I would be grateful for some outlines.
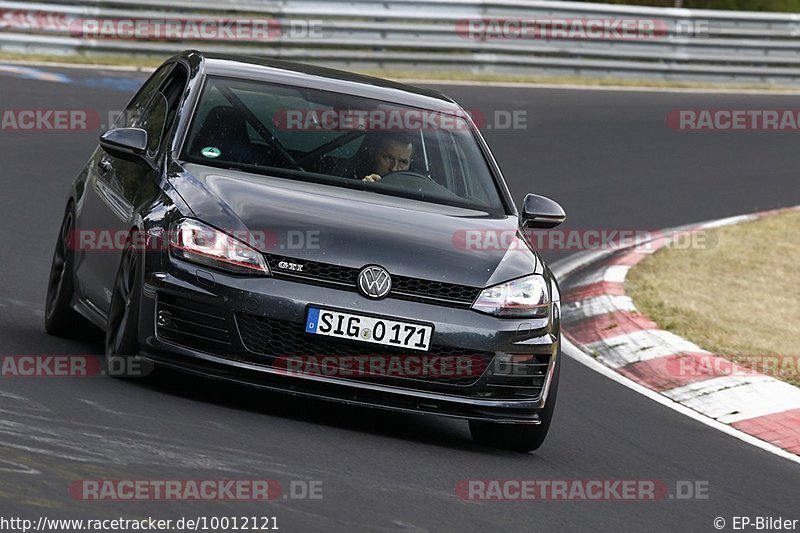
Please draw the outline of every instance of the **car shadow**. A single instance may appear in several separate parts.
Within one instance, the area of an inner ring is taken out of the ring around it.
[[[485,449],[471,442],[466,423],[440,417],[396,412],[362,406],[342,404],[337,402],[282,393],[159,367],[154,375],[145,380],[132,381],[135,385],[192,400],[264,415],[351,431],[468,451]]]
[[[474,443],[470,437],[467,422],[439,416],[397,412],[363,406],[343,404],[332,401],[277,392],[237,383],[201,376],[170,368],[158,367],[155,372],[144,377],[133,377],[122,379],[106,376],[100,379],[117,379],[115,386],[137,387],[194,401],[289,420],[442,447],[482,455],[489,454],[496,457],[519,458],[532,455],[491,448]],[[67,341],[81,346],[80,352],[101,358],[105,370],[103,336],[99,330],[93,328],[82,333],[81,338]]]
[[[522,457],[527,455],[478,445],[471,440],[467,422],[438,416],[398,412],[288,394],[196,375],[169,368],[159,367],[151,376],[142,380],[126,380],[133,385],[195,401],[263,415],[361,433],[447,448],[484,455],[488,453],[500,457]]]

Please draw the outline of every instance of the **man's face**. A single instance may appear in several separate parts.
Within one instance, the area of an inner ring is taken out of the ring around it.
[[[378,147],[373,157],[374,173],[384,176],[392,172],[405,171],[409,169],[412,155],[412,147],[411,143],[405,144],[401,142],[388,142],[382,146]]]

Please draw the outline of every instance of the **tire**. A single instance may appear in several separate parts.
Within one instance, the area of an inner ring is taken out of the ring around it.
[[[61,337],[73,338],[81,336],[85,333],[89,325],[88,321],[71,307],[71,301],[74,294],[74,250],[70,244],[75,221],[74,204],[70,201],[65,213],[54,253],[48,283],[45,311],[45,329],[48,334]]]
[[[469,422],[470,432],[474,441],[480,444],[496,448],[524,452],[534,451],[540,448],[546,439],[551,423],[556,403],[560,370],[560,353],[555,368],[552,382],[544,409],[540,413],[541,424],[537,425],[519,424],[506,424],[486,422],[473,420]]]
[[[105,337],[105,345],[106,367],[109,374],[115,377],[125,378],[134,376],[127,370],[134,368],[130,362],[142,359],[138,357],[140,347],[138,337],[138,327],[141,292],[141,270],[143,263],[134,246],[129,241],[122,256],[114,284]]]

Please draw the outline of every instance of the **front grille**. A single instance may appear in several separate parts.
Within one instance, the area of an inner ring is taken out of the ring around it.
[[[353,291],[357,291],[357,277],[360,269],[313,261],[309,261],[271,254],[267,256],[268,265],[274,277],[295,280],[308,283],[320,284],[338,287]],[[389,296],[394,298],[432,303],[456,307],[469,308],[478,296],[482,289],[474,287],[402,276],[392,275],[392,289]],[[303,265],[303,272],[293,272],[279,266],[283,262]]]
[[[327,282],[335,284],[346,284],[351,286],[355,291],[356,284],[356,280],[359,270],[326,263],[301,260],[288,257],[273,255],[268,255],[267,258],[270,269],[272,273],[275,277],[280,277],[304,279],[311,281]],[[294,272],[283,269],[278,266],[283,262],[303,265],[303,272]]]
[[[202,351],[214,353],[221,351],[228,351],[231,345],[231,327],[226,318],[215,305],[160,292],[157,301],[156,324],[157,335],[160,339],[184,346]]]
[[[457,358],[464,363],[458,368],[440,369],[426,374],[398,375],[397,373],[364,375],[348,375],[334,364],[332,375],[349,379],[366,380],[372,382],[400,380],[406,381],[410,380],[452,385],[467,386],[475,383],[492,363],[494,352],[484,352],[432,345],[427,353],[381,345],[356,342],[307,334],[303,330],[303,324],[239,313],[235,318],[242,342],[246,349],[260,357],[250,357],[253,362],[286,368],[287,360],[320,362],[325,357],[329,363],[332,359],[361,357],[371,361],[388,362],[401,365],[406,357],[449,357],[451,361]],[[302,366],[306,370],[310,367]]]
[[[492,374],[487,383],[487,389],[499,392],[517,393],[532,397],[540,396],[550,362],[550,355],[516,355],[506,354],[495,359]]]
[[[456,302],[467,307],[471,306],[479,294],[481,289],[466,286],[399,276],[392,276],[393,287],[391,292],[396,295],[406,296],[407,295],[419,298],[428,298],[440,300]]]

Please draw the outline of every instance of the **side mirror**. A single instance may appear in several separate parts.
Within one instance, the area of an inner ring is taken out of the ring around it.
[[[566,220],[566,214],[563,208],[556,202],[546,197],[534,194],[527,194],[523,200],[522,219],[524,228],[536,228],[547,229],[556,227]]]
[[[105,152],[114,157],[133,162],[144,162],[148,141],[148,136],[145,130],[138,128],[115,128],[104,133],[100,138],[100,145]]]

